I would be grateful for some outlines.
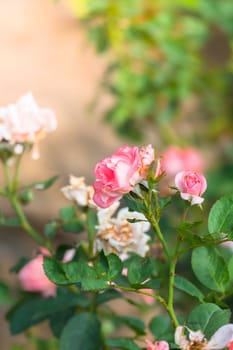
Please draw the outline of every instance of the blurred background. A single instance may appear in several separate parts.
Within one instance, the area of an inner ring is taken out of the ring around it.
[[[40,106],[52,108],[56,112],[58,120],[58,129],[40,144],[41,157],[39,161],[32,160],[30,155],[24,161],[22,179],[24,183],[45,179],[57,174],[61,175],[56,184],[46,192],[38,195],[35,201],[25,209],[31,221],[40,229],[51,217],[56,216],[59,207],[67,204],[59,189],[68,183],[69,175],[85,176],[88,183],[93,181],[93,169],[96,162],[110,154],[123,143],[153,144],[161,153],[173,144],[181,148],[192,147],[198,150],[204,159],[208,185],[207,195],[210,204],[220,196],[233,190],[233,162],[233,4],[232,0],[100,0],[39,0],[0,0],[0,41],[1,45],[0,72],[1,84],[0,105],[4,106],[15,101],[30,90]],[[0,272],[2,280],[15,284],[15,275],[9,274],[9,268],[23,255],[29,256],[36,245],[25,234],[12,229],[1,228],[0,243]],[[9,344],[18,340],[9,339],[8,325],[3,321],[7,306],[2,306],[0,333],[2,350],[9,349]],[[3,204],[5,210],[10,212],[10,208]]]

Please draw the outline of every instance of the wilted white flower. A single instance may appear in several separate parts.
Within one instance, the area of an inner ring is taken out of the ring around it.
[[[220,350],[226,348],[231,341],[233,337],[233,324],[228,324],[219,328],[213,335],[209,340],[206,339],[204,334],[200,331],[193,331],[184,326],[177,326],[175,333],[175,343],[179,346],[181,350],[196,350],[194,349],[203,350]],[[189,332],[189,336],[188,339],[184,333],[185,329]]]
[[[65,197],[69,200],[75,201],[78,205],[83,206],[96,207],[92,199],[93,197],[94,190],[92,186],[87,186],[85,183],[85,178],[83,177],[76,177],[70,174],[69,185],[62,188],[61,190]]]
[[[46,135],[46,133],[51,132],[55,130],[57,126],[57,122],[56,117],[53,111],[49,109],[40,109],[30,92],[20,98],[15,104],[11,104],[7,106],[0,109],[0,141],[6,141],[12,144],[27,142],[33,144],[37,144],[39,140],[43,139]],[[33,155],[34,158],[38,158],[39,156],[38,150],[36,149]]]
[[[98,218],[97,234],[95,244],[95,248],[98,252],[103,249],[106,253],[115,253],[123,260],[127,258],[129,253],[135,253],[143,257],[144,257],[149,249],[148,242],[150,238],[146,233],[149,229],[150,225],[143,214],[136,212],[130,212],[127,207],[120,209],[115,217],[111,217],[119,207],[120,203],[116,202],[108,208],[100,209],[97,214]],[[139,220],[135,222],[129,222],[128,219]]]

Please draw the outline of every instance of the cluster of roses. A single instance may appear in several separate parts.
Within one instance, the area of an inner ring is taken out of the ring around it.
[[[83,177],[71,176],[69,185],[62,188],[63,193],[67,199],[73,201],[79,206],[88,207],[96,210],[98,221],[96,228],[96,235],[94,247],[95,251],[104,250],[106,254],[114,252],[123,260],[132,252],[144,257],[149,249],[148,243],[150,239],[146,233],[149,229],[150,225],[142,213],[129,211],[127,207],[118,210],[120,205],[119,200],[125,195],[131,192],[139,193],[138,186],[141,182],[146,187],[149,180],[158,181],[166,174],[170,178],[174,177],[173,182],[182,199],[189,201],[191,205],[200,205],[204,200],[202,196],[206,189],[207,185],[205,177],[200,171],[203,167],[202,159],[196,150],[191,148],[183,149],[172,146],[162,156],[157,156],[154,149],[151,145],[144,147],[130,146],[126,145],[119,148],[115,153],[99,162],[95,168],[96,179],[93,186],[87,186]],[[22,146],[25,142],[34,145],[49,132],[56,128],[56,118],[53,112],[47,109],[40,109],[30,93],[20,99],[16,104],[0,109],[0,142],[16,146]],[[177,327],[175,331],[175,342],[182,350],[197,349],[210,350],[227,348],[232,349],[233,325],[229,324],[221,327],[208,342],[200,331],[192,331],[183,326]],[[56,295],[56,287],[46,276],[43,269],[43,256],[50,254],[42,247],[40,253],[20,270],[19,277],[23,289],[34,292],[40,292],[45,297]],[[168,350],[169,346],[166,341],[154,342],[147,340],[147,350]],[[64,263],[71,260],[75,250],[68,250],[63,258]],[[184,334],[188,332],[188,337]]]

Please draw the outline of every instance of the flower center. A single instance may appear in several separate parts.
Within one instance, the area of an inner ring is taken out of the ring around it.
[[[121,242],[123,243],[127,242],[133,237],[133,233],[129,223],[126,221],[125,221],[118,226],[114,225],[104,230],[98,234],[99,237],[105,240],[109,240],[110,238],[116,240],[117,242]]]
[[[189,346],[189,350],[204,350],[207,344],[207,341],[204,341],[202,342],[198,340],[194,340],[190,342]]]

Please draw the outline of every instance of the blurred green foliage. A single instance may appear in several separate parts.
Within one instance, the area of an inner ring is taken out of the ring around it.
[[[98,53],[108,53],[110,58],[108,67],[102,81],[104,87],[113,97],[113,104],[106,114],[106,118],[120,134],[137,141],[145,137],[147,130],[154,128],[158,130],[165,143],[178,142],[179,137],[173,129],[180,125],[184,117],[184,105],[191,100],[195,100],[195,107],[192,117],[196,123],[196,129],[191,133],[196,142],[203,140],[213,142],[223,133],[232,133],[231,120],[233,105],[231,96],[233,91],[233,0],[144,0],[70,0],[73,9],[88,31],[88,36],[95,44]]]

